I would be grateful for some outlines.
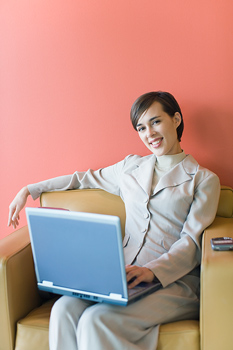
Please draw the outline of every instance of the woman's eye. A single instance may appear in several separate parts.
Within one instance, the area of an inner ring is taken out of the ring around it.
[[[156,125],[156,124],[160,123],[160,120],[154,120],[152,123],[152,125]]]
[[[144,127],[140,127],[136,130],[139,132],[142,132],[145,128]]]

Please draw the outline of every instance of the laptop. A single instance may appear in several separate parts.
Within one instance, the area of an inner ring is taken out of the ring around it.
[[[142,283],[134,288],[128,290],[127,286],[120,220],[117,216],[69,211],[57,209],[39,208],[26,208],[26,214],[28,223],[37,280],[38,288],[43,291],[47,291],[52,293],[76,297],[96,302],[105,302],[124,306],[145,296],[159,289],[162,285],[158,282],[146,283]]]

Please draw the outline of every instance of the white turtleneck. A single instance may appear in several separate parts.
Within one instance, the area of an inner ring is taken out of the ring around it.
[[[182,153],[180,153],[173,155],[165,155],[157,157],[155,165],[155,169],[153,178],[152,182],[152,186],[151,191],[153,193],[156,186],[161,178],[175,166],[183,160],[186,156],[185,152],[183,150]]]

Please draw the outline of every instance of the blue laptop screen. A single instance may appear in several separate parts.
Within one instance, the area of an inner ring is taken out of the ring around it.
[[[31,214],[30,219],[31,232],[33,233],[32,246],[34,253],[35,262],[38,281],[49,281],[58,286],[103,294],[116,293],[123,295],[122,271],[120,265],[119,249],[118,248],[119,240],[116,233],[116,226],[110,224],[78,220],[70,218],[48,217],[39,216]]]

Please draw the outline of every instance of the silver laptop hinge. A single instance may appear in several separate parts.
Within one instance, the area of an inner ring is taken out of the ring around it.
[[[117,299],[122,299],[122,295],[121,294],[111,293],[108,295],[112,298]]]
[[[53,286],[53,282],[47,281],[44,280],[42,283],[43,286],[52,287]]]

